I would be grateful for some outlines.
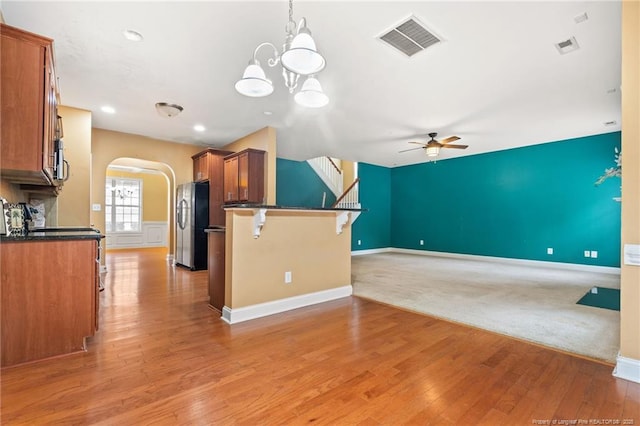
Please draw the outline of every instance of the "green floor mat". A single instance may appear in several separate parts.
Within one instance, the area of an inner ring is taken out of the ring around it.
[[[599,287],[594,287],[589,291],[576,303],[584,305],[619,311],[620,309],[620,289],[615,289]]]

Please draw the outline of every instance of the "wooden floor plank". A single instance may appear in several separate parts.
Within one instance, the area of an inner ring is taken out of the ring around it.
[[[485,331],[456,324],[353,297],[234,325],[225,324],[207,305],[207,271],[193,272],[168,265],[162,250],[109,251],[106,290],[101,293],[100,330],[88,343],[88,352],[1,370],[1,424],[76,424],[80,425],[175,424],[293,425],[313,423],[323,425],[414,425],[531,424],[535,420],[570,419],[631,419],[640,424],[640,385],[611,377],[612,367]]]

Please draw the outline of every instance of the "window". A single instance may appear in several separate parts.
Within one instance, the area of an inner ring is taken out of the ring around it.
[[[106,196],[105,205],[105,224],[107,233],[130,232],[141,232],[142,188],[142,181],[139,179],[131,179],[107,177],[105,192]]]

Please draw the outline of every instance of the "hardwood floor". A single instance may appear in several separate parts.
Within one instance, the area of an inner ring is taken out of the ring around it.
[[[354,297],[348,298],[230,326],[220,320],[218,314],[207,308],[207,271],[192,272],[168,265],[162,250],[108,252],[106,290],[101,294],[100,329],[88,343],[88,352],[2,370],[1,387],[2,424],[93,424],[118,425],[143,424],[237,424],[258,425],[310,423],[340,425],[414,424],[473,425],[562,424],[559,420],[585,424],[640,424],[640,385],[611,377],[612,367],[476,329],[450,323]]]

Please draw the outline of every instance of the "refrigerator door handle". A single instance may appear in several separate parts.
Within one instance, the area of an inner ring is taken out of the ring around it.
[[[180,229],[184,230],[186,226],[185,215],[185,211],[187,203],[186,199],[182,199],[179,203],[177,215],[177,219],[178,225]]]

